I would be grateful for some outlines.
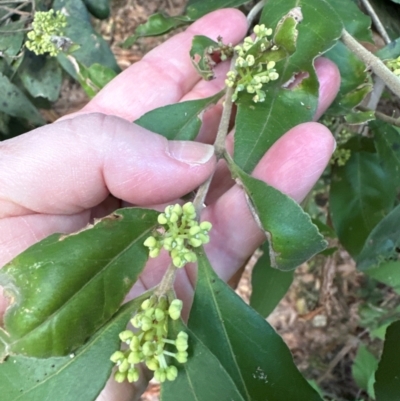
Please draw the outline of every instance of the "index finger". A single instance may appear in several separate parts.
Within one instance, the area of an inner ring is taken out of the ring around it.
[[[80,111],[73,115],[97,112],[116,116],[133,121],[152,109],[177,102],[199,81],[200,77],[192,65],[189,54],[192,40],[195,35],[203,35],[215,40],[220,35],[225,43],[237,43],[245,36],[247,29],[247,22],[245,16],[239,11],[235,9],[223,9],[211,13],[198,20],[183,32],[171,38],[151,51],[140,61],[134,64],[116,77],[102,90]]]

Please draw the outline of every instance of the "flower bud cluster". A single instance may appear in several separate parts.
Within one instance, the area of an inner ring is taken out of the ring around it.
[[[336,148],[330,160],[330,164],[336,164],[339,166],[344,166],[350,158],[351,156],[351,149],[339,148],[340,147]]]
[[[236,101],[239,92],[244,91],[253,95],[253,102],[263,102],[265,99],[265,91],[262,90],[263,85],[271,81],[277,80],[279,76],[275,69],[275,62],[266,60],[262,53],[268,50],[278,50],[266,37],[272,35],[272,29],[267,29],[264,24],[254,26],[255,39],[249,36],[245,38],[243,44],[235,47],[234,50],[237,55],[235,62],[235,69],[228,72],[225,84],[229,87],[236,88],[232,97],[232,101]]]
[[[212,226],[210,222],[204,221],[200,223],[196,220],[196,215],[195,208],[192,202],[188,202],[182,206],[178,204],[166,206],[164,213],[158,215],[158,223],[165,228],[163,233],[156,232],[145,240],[144,245],[149,248],[149,256],[153,258],[157,257],[163,248],[169,252],[174,266],[181,268],[190,262],[197,262],[197,257],[193,249],[209,242],[209,232]]]
[[[400,56],[395,59],[393,59],[386,61],[386,65],[396,76],[400,76]]]
[[[114,352],[109,359],[116,364],[117,368],[114,378],[117,382],[121,383],[126,380],[129,382],[136,382],[139,378],[139,371],[136,365],[140,363],[145,363],[148,368],[154,372],[154,376],[158,381],[163,382],[167,380],[172,381],[176,378],[178,373],[177,368],[173,365],[168,365],[166,357],[173,357],[180,363],[186,363],[188,356],[188,334],[182,331],[178,334],[175,340],[168,339],[168,318],[175,320],[180,318],[182,307],[182,301],[174,299],[170,304],[165,296],[159,298],[154,295],[142,302],[140,310],[131,320],[131,323],[138,331],[124,330],[119,335],[121,341],[127,345],[127,349]],[[167,343],[176,348],[176,352],[171,352],[165,349]]]
[[[35,12],[32,24],[33,30],[27,33],[28,40],[26,42],[26,47],[37,55],[48,53],[52,56],[56,56],[60,52],[60,48],[57,44],[64,33],[64,29],[67,24],[66,16],[59,11],[50,10],[46,12]]]

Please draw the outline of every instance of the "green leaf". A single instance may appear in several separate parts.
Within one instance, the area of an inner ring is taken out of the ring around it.
[[[393,207],[396,194],[394,186],[390,184],[391,178],[381,165],[381,161],[377,154],[359,150],[352,150],[351,157],[343,167],[334,166],[330,194],[330,209],[333,225],[340,241],[350,254],[355,258],[360,253],[368,236],[373,229]],[[347,142],[354,144],[354,140]],[[366,144],[371,142],[367,139]]]
[[[219,93],[211,97],[202,99],[187,101],[166,106],[155,109],[145,114],[134,123],[151,131],[159,134],[171,140],[191,140],[195,139],[199,132],[201,125],[201,120],[199,117],[204,110],[212,104],[215,104],[221,97],[223,93]]]
[[[299,372],[293,362],[292,355],[283,341],[266,321],[250,307],[225,283],[218,277],[212,269],[204,253],[200,250],[198,254],[198,275],[194,299],[188,325],[192,331],[217,358],[230,377],[244,400],[253,401],[286,401],[290,400],[303,401],[321,401],[321,399]],[[205,368],[194,380],[201,382],[213,380]],[[214,399],[230,399],[228,398],[210,398]]]
[[[292,0],[283,2],[279,0],[269,0],[264,8],[260,22],[269,27],[276,27],[281,18],[297,7],[301,8],[303,20],[298,26],[298,33],[296,51],[290,57],[278,62],[276,68],[280,78],[263,86],[266,93],[266,98],[264,102],[255,104],[251,95],[241,94],[238,99],[238,109],[236,121],[234,159],[236,163],[247,172],[251,172],[261,158],[274,142],[290,129],[298,124],[312,120],[318,103],[318,83],[313,66],[313,59],[331,48],[340,36],[342,25],[336,14],[330,5],[324,1],[318,0]],[[295,74],[304,73],[309,77],[303,79],[301,83],[294,88],[288,89],[285,85]]]
[[[368,392],[369,396],[375,400],[375,395],[373,392],[373,387],[375,372],[378,366],[378,361],[373,354],[369,352],[365,346],[361,344],[358,349],[357,353],[352,366],[352,374],[355,381],[360,388]],[[372,393],[367,391],[370,389]]]
[[[214,73],[212,69],[215,63],[213,61],[209,49],[212,48],[218,47],[218,43],[204,36],[196,35],[193,39],[190,54],[193,65],[197,71],[201,76],[205,80],[212,80],[214,77]]]
[[[345,115],[356,106],[360,104],[365,97],[372,89],[372,81],[364,63],[357,58],[342,42],[338,42],[334,47],[325,54],[325,56],[334,62],[339,69],[341,77],[340,89],[338,94],[333,103],[328,110],[326,114]]]
[[[297,27],[298,23],[301,22],[303,17],[299,8],[294,8],[296,9],[292,10],[279,21],[276,27],[273,39],[273,43],[280,48],[284,48],[289,56],[294,53],[296,49],[296,44],[298,36],[298,32]]]
[[[375,56],[379,57],[381,60],[385,60],[397,58],[400,54],[400,38],[398,38],[391,42],[381,49],[378,50],[375,54]]]
[[[12,116],[22,118],[27,120],[35,125],[41,125],[45,123],[44,119],[43,119],[38,111],[32,104],[19,88],[12,83],[6,76],[0,73],[0,93],[7,95],[0,100],[0,111]]]
[[[398,189],[400,186],[400,133],[397,128],[381,121],[375,121],[368,124],[374,134],[374,142],[381,161],[383,166],[392,179]]]
[[[270,246],[269,251],[271,266],[283,270],[290,270],[295,268],[326,248],[327,243],[319,232],[317,228],[312,222],[310,216],[302,210],[301,206],[289,197],[263,182],[248,175],[231,162],[228,163],[234,178],[238,177],[248,197],[249,206],[253,214],[261,229],[265,231]]]
[[[73,53],[74,57],[82,64],[86,66],[90,66],[95,63],[97,63],[112,69],[116,72],[120,72],[120,69],[116,62],[115,58],[108,44],[93,28],[90,22],[90,18],[82,0],[55,0],[53,4],[53,10],[63,10],[68,14],[67,21],[67,26],[65,29],[65,35],[69,38],[76,44],[81,47]],[[70,61],[69,61],[64,54],[58,56],[60,63],[69,74],[72,66]],[[69,65],[69,68],[64,65]]]
[[[115,71],[107,67],[97,63],[94,64],[89,67],[87,67],[77,62],[77,67],[80,69],[77,72],[79,82],[89,97],[93,97],[117,75]]]
[[[110,360],[112,353],[119,348],[120,341],[118,335],[126,326],[133,313],[137,310],[144,297],[144,295],[124,305],[106,325],[93,335],[89,341],[75,353],[65,357],[54,357],[46,359],[29,358],[22,356],[10,357],[0,365],[0,386],[2,393],[2,400],[7,401],[41,401],[45,400],[70,401],[94,401],[103,388],[110,375],[113,364]]]
[[[400,231],[400,205],[398,205],[374,227],[371,231],[367,239],[363,248],[357,258],[357,266],[360,270],[365,271],[371,268],[376,267],[385,262],[396,261],[399,259]]]
[[[351,125],[360,125],[372,120],[375,120],[375,112],[371,110],[372,111],[359,112],[355,112],[347,114],[345,117],[346,122]]]
[[[344,28],[354,37],[361,41],[373,43],[372,34],[370,27],[371,23],[370,17],[363,13],[355,2],[350,0],[325,0],[331,5],[335,12],[338,16],[342,23]]]
[[[163,383],[161,389],[161,401],[204,401],[217,400],[244,401],[232,379],[221,364],[215,355],[205,346],[201,340],[180,321],[172,321],[169,325],[169,336],[175,338],[180,331],[186,332],[189,337],[188,341],[189,349],[188,347],[189,360],[184,364],[174,363],[178,370],[178,375],[175,381]]]
[[[398,5],[394,4],[390,1],[386,0],[385,1],[379,0],[369,0],[370,3],[389,36],[391,39],[400,37],[400,28],[399,24],[400,14],[400,9]]]
[[[14,21],[16,22],[11,22],[6,25],[0,25],[0,53],[3,55],[10,56],[12,57],[17,55],[21,49],[24,38],[24,34],[23,28],[26,21]]]
[[[271,267],[269,255],[269,246],[267,242],[262,246],[263,254],[258,260],[253,269],[252,276],[252,291],[250,299],[250,304],[258,313],[264,317],[267,317],[275,308],[286,293],[293,281],[294,271],[286,272]]]
[[[238,7],[250,1],[251,0],[215,0],[211,1],[197,0],[189,0],[186,12],[187,16],[192,20],[195,20],[213,11],[224,8]]]
[[[76,233],[68,235],[55,234],[32,246],[0,270],[0,282],[11,302],[4,316],[4,329],[0,329],[0,340],[6,345],[3,357],[8,354],[21,354],[29,356],[44,357],[65,355],[79,347],[115,313],[143,269],[148,257],[146,248],[142,244],[156,224],[157,212],[144,209],[127,208],[119,210]]]
[[[146,23],[140,25],[136,28],[135,33],[127,38],[122,45],[123,48],[129,48],[135,43],[138,38],[143,37],[156,36],[161,35],[170,31],[178,27],[186,24],[190,21],[188,18],[180,16],[174,17],[165,16],[163,13],[158,13],[150,16]]]
[[[395,262],[393,261],[391,262],[382,263],[379,267],[372,268],[366,271],[367,275],[379,281],[380,282],[392,287],[400,295],[400,261]],[[399,257],[399,253],[397,251],[397,257]]]
[[[400,366],[399,349],[400,327],[400,320],[391,324],[387,330],[382,357],[375,375],[376,381],[375,386],[376,401],[396,401],[399,399],[400,389]]]
[[[95,17],[99,19],[105,19],[109,17],[110,13],[110,0],[83,0],[83,1],[87,8],[90,13]]]
[[[57,100],[60,93],[62,81],[62,71],[56,59],[52,57],[38,56],[31,52],[25,51],[24,59],[18,69],[18,75],[31,96],[36,97],[42,97],[47,99],[52,102]]]

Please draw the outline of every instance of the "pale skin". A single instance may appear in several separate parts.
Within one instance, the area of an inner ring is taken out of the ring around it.
[[[79,112],[52,124],[0,143],[0,266],[4,265],[30,246],[55,232],[68,233],[81,229],[95,217],[101,217],[122,206],[131,205],[149,207],[174,202],[185,194],[197,188],[217,168],[212,146],[200,142],[213,143],[222,106],[213,107],[205,113],[198,142],[169,141],[131,123],[151,109],[181,101],[210,96],[223,88],[228,63],[217,65],[215,81],[206,82],[201,80],[192,66],[188,53],[193,35],[200,34],[215,39],[221,35],[225,42],[237,43],[246,35],[247,25],[244,15],[231,8],[209,14],[195,23],[183,33],[176,35],[119,75]],[[211,242],[205,247],[209,258],[220,277],[227,280],[241,267],[265,238],[252,217],[241,188],[230,181],[223,166],[219,166],[201,218],[212,222]],[[327,128],[315,121],[296,126],[275,143],[258,164],[253,175],[301,202],[314,185],[328,163],[335,146],[334,139]],[[315,64],[321,90],[315,120],[325,111],[336,95],[340,84],[340,77],[336,66],[327,59],[318,59]],[[128,296],[131,299],[159,282],[169,262],[164,254],[150,262]],[[138,385],[118,384],[110,381],[98,399],[106,401],[126,401],[139,393]],[[180,270],[176,283],[176,295],[189,305],[195,278],[193,269]],[[6,306],[6,300],[0,296],[0,317]]]

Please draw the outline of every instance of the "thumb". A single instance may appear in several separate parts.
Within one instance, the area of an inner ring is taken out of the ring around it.
[[[214,148],[209,145],[188,141],[170,141],[141,127],[119,118],[100,114],[87,114],[39,128],[27,134],[0,143],[0,218],[33,212],[51,214],[72,214],[95,206],[102,202],[110,193],[120,199],[138,205],[152,205],[171,201],[193,190],[206,180],[215,167]]]

